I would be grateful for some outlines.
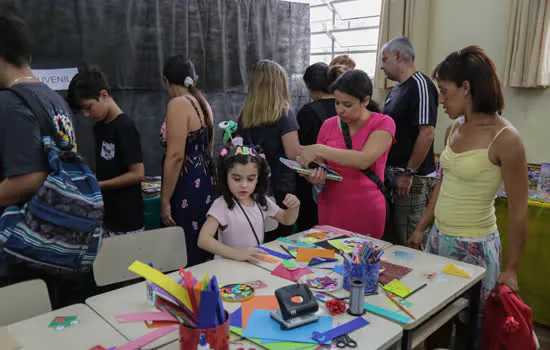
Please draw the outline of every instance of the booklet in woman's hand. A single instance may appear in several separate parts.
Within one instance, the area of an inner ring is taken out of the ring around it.
[[[327,171],[327,179],[340,182],[343,181],[343,177],[333,169],[327,165],[322,163],[317,162],[313,162],[310,164],[310,168],[304,168],[296,161],[290,160],[280,156],[280,161],[285,165],[300,174],[309,175],[312,173],[314,168],[321,167]]]

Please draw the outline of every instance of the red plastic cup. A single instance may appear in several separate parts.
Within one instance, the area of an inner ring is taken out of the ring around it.
[[[185,326],[179,326],[180,346],[180,350],[196,350],[200,342],[200,335],[205,334],[207,342],[211,349],[216,350],[228,350],[230,341],[229,315],[226,310],[226,322],[218,327],[206,329],[199,329],[189,328]]]

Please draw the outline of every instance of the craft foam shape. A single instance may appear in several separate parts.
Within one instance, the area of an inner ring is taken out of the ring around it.
[[[412,293],[413,290],[408,287],[398,280],[394,279],[389,283],[384,286],[383,285],[383,289],[393,294],[403,298],[407,296],[408,294]]]
[[[156,340],[174,331],[178,330],[179,325],[172,326],[160,328],[136,339],[117,348],[117,350],[135,350],[140,348],[151,343]]]
[[[449,263],[443,268],[442,272],[447,274],[468,278],[472,278],[469,274],[465,272],[465,271],[454,264],[450,263]]]
[[[343,324],[333,329],[331,329],[325,332],[314,331],[312,334],[312,338],[320,344],[325,344],[333,340],[333,339],[352,332],[365,326],[370,323],[361,317],[358,317],[353,320]]]
[[[131,322],[152,321],[177,321],[177,319],[173,317],[169,312],[164,311],[162,312],[149,312],[126,314],[120,314],[115,316],[116,320],[121,323]]]
[[[188,310],[192,309],[190,298],[188,293],[186,289],[182,287],[176,282],[157,270],[139,261],[135,261],[128,269],[133,272],[157,285],[172,295],[181,302]]]

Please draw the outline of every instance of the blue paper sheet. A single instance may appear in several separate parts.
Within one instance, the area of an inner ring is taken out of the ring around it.
[[[290,259],[294,258],[293,257],[287,254],[280,253],[276,251],[261,246],[257,246],[257,248],[259,248],[265,251],[269,254],[276,257],[287,260]]]
[[[341,265],[337,265],[333,270],[338,273],[343,276],[344,274],[344,266],[342,263]]]
[[[414,258],[415,255],[413,253],[402,251],[395,251],[394,254],[395,257],[398,258],[409,260],[415,259]]]
[[[247,338],[255,338],[272,340],[282,342],[286,341],[308,343],[317,343],[311,338],[314,331],[325,332],[332,329],[333,318],[330,316],[320,316],[318,322],[290,330],[282,330],[279,323],[273,320],[270,316],[271,311],[267,310],[262,310],[256,309],[248,319],[247,326],[242,335]],[[331,344],[328,342],[324,344]]]
[[[411,318],[407,316],[399,314],[399,313],[388,310],[365,302],[364,305],[365,309],[368,311],[381,316],[392,319],[400,323],[406,324],[407,323],[411,320]]]
[[[231,312],[230,319],[230,326],[239,327],[237,328],[242,328],[242,314],[241,307],[239,307],[239,308],[232,313]]]

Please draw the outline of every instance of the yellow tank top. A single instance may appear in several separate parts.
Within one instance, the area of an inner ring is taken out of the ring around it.
[[[447,235],[471,238],[476,238],[488,235],[497,231],[496,218],[494,204],[497,193],[502,183],[501,168],[489,161],[489,151],[492,145],[499,135],[511,126],[503,127],[493,139],[487,149],[474,150],[458,153],[452,151],[449,141],[453,133],[456,122],[452,128],[445,148],[440,157],[440,163],[444,175],[435,209],[435,222],[439,231]]]

